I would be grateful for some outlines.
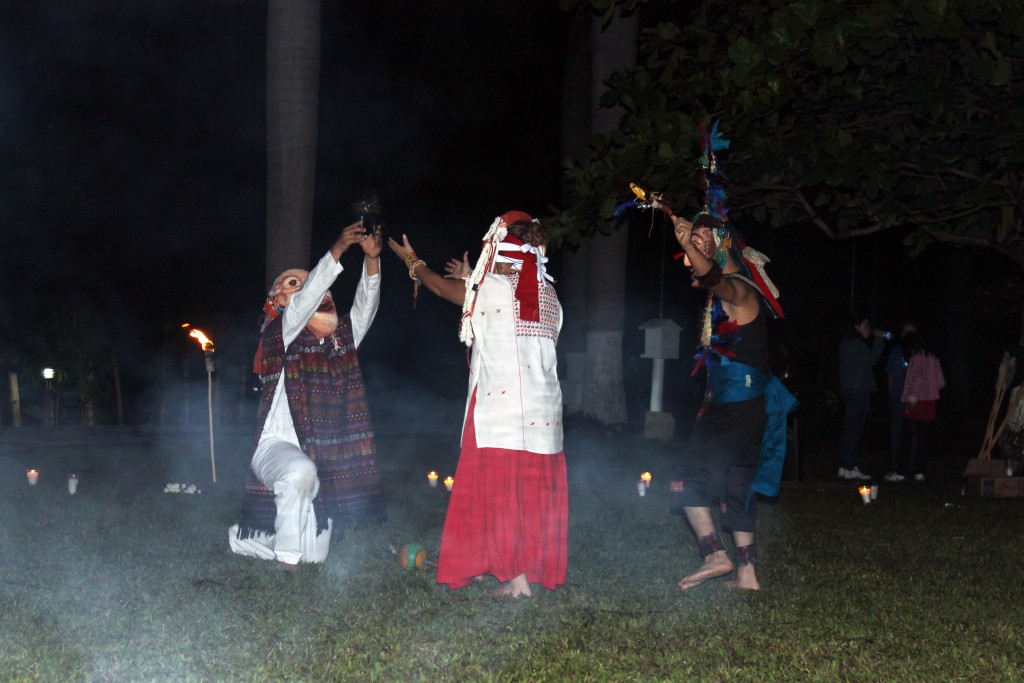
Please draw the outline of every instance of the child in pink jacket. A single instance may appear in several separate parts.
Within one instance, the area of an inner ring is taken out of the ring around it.
[[[916,333],[909,333],[903,340],[905,357],[910,358],[902,398],[905,408],[904,417],[908,429],[910,458],[908,475],[913,474],[915,481],[923,482],[927,452],[925,439],[929,426],[935,419],[940,390],[946,385],[939,360],[921,345],[920,338]]]

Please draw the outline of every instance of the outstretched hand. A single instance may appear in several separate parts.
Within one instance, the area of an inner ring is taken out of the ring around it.
[[[388,238],[388,245],[395,254],[404,262],[410,254],[414,254],[415,253],[407,237],[404,233],[402,236],[402,243],[397,242],[394,238]]]
[[[469,264],[468,251],[464,253],[461,261],[457,259],[450,259],[445,265],[445,277],[451,279],[463,279],[467,277],[472,273],[472,269]]]
[[[353,244],[362,242],[367,239],[367,233],[363,226],[362,219],[342,229],[341,233],[332,246],[330,251],[333,257],[336,261],[340,259],[341,255]]]
[[[360,244],[366,257],[378,258],[382,251],[383,245],[382,232],[379,226],[371,233],[367,233]]]
[[[416,254],[407,236],[403,233],[401,243],[392,238],[388,238],[388,246],[405,264],[409,269],[410,276],[416,281],[417,285],[421,284],[434,294],[457,305],[462,305],[466,295],[466,286],[464,282],[456,282],[443,277],[438,273],[430,269]]]

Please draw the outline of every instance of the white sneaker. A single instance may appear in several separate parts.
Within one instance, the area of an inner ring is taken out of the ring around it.
[[[924,482],[925,480],[925,476],[921,473],[917,473],[919,474],[914,475],[914,480],[917,482]]]
[[[892,482],[899,482],[904,481],[905,477],[895,472],[890,472],[884,476],[885,481]]]
[[[853,479],[868,480],[872,478],[870,475],[866,474],[859,470],[859,468],[855,466],[853,469],[847,471],[849,479]]]

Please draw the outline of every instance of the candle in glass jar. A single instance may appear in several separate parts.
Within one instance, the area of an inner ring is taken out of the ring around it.
[[[869,504],[871,501],[871,490],[869,486],[863,485],[858,489],[864,503],[865,504]]]
[[[448,492],[452,491],[454,480],[450,475],[444,480],[444,484]]]
[[[29,469],[26,474],[29,485],[36,486],[38,479],[38,471],[34,469]]]
[[[427,476],[430,487],[436,487],[438,480],[438,474],[434,471],[430,471]]]
[[[641,480],[647,489],[649,487],[651,482],[652,476],[650,472],[644,472],[641,476]]]

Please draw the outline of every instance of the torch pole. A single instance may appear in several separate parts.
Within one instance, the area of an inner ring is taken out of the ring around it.
[[[213,357],[211,351],[205,351],[206,368],[208,376],[208,406],[209,428],[210,450],[212,478],[213,483],[217,482],[215,458],[214,436],[213,427],[212,392],[212,374],[214,367]]]

